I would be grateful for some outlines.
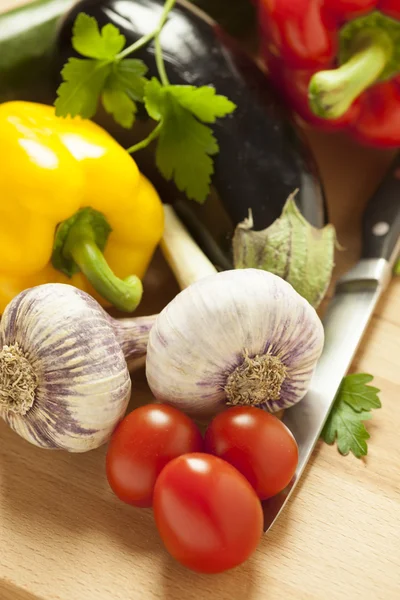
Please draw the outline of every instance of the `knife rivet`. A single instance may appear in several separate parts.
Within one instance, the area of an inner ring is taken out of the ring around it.
[[[387,222],[379,222],[374,225],[372,229],[372,233],[376,236],[383,236],[387,234],[389,230],[390,226]]]

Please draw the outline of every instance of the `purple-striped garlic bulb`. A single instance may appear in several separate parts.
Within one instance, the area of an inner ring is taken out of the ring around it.
[[[324,340],[323,326],[314,308],[283,279],[266,271],[254,269],[243,269],[223,272],[205,277],[178,294],[161,312],[150,332],[146,363],[146,373],[149,386],[158,400],[172,405],[195,417],[208,417],[220,411],[227,405],[255,405],[274,412],[290,407],[302,399],[306,393],[315,367],[322,351]]]
[[[125,344],[129,359],[138,359],[145,354],[149,325],[146,333],[144,320],[140,321],[137,329],[143,334],[135,347],[135,319],[125,320],[131,323],[130,345],[127,344],[128,329],[124,320],[120,325],[107,314],[91,296],[69,285],[47,284],[26,290],[13,299],[4,312],[0,325],[0,416],[21,436],[33,444],[45,448],[66,450],[72,452],[84,452],[97,448],[107,441],[115,427],[125,413],[130,398],[131,382],[120,341]]]

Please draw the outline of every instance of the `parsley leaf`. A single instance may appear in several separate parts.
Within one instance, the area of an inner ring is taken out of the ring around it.
[[[188,197],[199,202],[204,202],[208,195],[212,175],[214,170],[212,156],[218,153],[219,149],[217,141],[211,129],[198,120],[203,117],[208,122],[214,121],[218,114],[226,114],[235,109],[235,105],[223,97],[217,96],[212,88],[206,88],[212,92],[196,94],[198,89],[191,86],[162,86],[157,79],[153,78],[145,87],[145,104],[147,112],[154,120],[163,122],[156,150],[156,164],[160,171],[167,180],[173,179],[179,190],[185,192]],[[204,97],[208,97],[209,105],[207,109],[204,101]]]
[[[56,115],[65,117],[69,115],[72,117],[79,115],[83,118],[91,118],[96,112],[99,96],[104,86],[106,80],[111,70],[111,65],[100,61],[94,60],[70,58],[62,70],[62,74],[64,81],[59,87],[57,91],[58,97],[55,103]]]
[[[373,380],[373,376],[366,374],[352,374],[344,378],[340,390],[342,399],[354,410],[358,412],[365,410],[376,409],[382,407],[378,395],[380,391],[377,387],[366,385]]]
[[[120,87],[124,89],[127,94],[134,100],[139,101],[143,101],[144,95],[144,90],[148,80],[144,77],[147,72],[147,67],[143,61],[139,59],[125,59],[114,64],[113,69],[113,75],[116,79]]]
[[[370,412],[355,412],[347,403],[340,401],[336,401],[322,433],[322,437],[326,443],[332,444],[336,441],[339,452],[343,455],[348,455],[350,451],[358,458],[367,455],[368,449],[366,441],[370,437],[362,421],[369,420],[371,416]]]
[[[73,25],[72,47],[85,59],[70,58],[62,70],[63,83],[59,86],[55,103],[56,115],[89,118],[95,115],[100,97],[105,110],[123,127],[132,128],[137,110],[137,102],[143,102],[150,117],[159,123],[145,139],[128,149],[131,154],[145,147],[158,138],[156,149],[156,165],[166,180],[173,180],[180,191],[185,192],[188,197],[203,203],[209,194],[211,179],[214,169],[212,156],[220,151],[212,129],[204,123],[214,123],[217,118],[226,116],[235,110],[235,104],[222,95],[218,95],[212,86],[199,86],[170,85],[164,66],[159,36],[168,14],[174,4],[173,0],[166,0],[160,21],[153,31],[145,35],[123,50],[126,40],[115,25],[108,24],[100,29],[96,19],[84,13],[79,13]],[[141,60],[125,58],[150,42],[154,38],[156,61],[161,82],[154,77],[150,82],[146,78],[147,67]]]
[[[70,58],[61,72],[64,81],[57,90],[58,97],[55,103],[56,116],[74,116],[79,115],[84,118],[91,118],[96,113],[99,97],[105,87],[107,88],[105,104],[108,111],[118,116],[119,121],[130,122],[135,111],[132,101],[128,101],[112,81],[106,87],[106,82],[113,69],[113,62],[125,44],[125,38],[113,24],[106,24],[100,32],[97,21],[84,13],[79,13],[74,23],[72,43],[75,50],[88,58],[84,59]],[[112,74],[117,77],[118,66]]]
[[[186,192],[188,198],[203,202],[208,196],[211,177],[214,170],[211,155],[216,154],[219,149],[215,138],[210,128],[197,121],[194,116],[179,105],[172,97],[167,95],[166,100],[167,110],[163,121],[163,125],[156,150],[156,163],[163,176],[168,180],[173,178],[179,190]]]
[[[134,122],[137,109],[136,103],[121,89],[111,81],[108,81],[102,93],[102,104],[107,112],[113,115],[115,121],[123,127],[129,129],[131,128]]]
[[[339,452],[344,456],[351,452],[358,458],[367,455],[368,449],[366,441],[370,437],[364,425],[364,421],[371,419],[371,408],[381,408],[381,403],[377,395],[379,390],[372,386],[366,385],[374,378],[370,375],[364,374],[354,374],[344,378],[340,387],[332,409],[321,434],[322,439],[328,444],[332,445],[336,441]]]
[[[180,105],[188,110],[200,120],[206,123],[214,123],[217,118],[224,117],[231,113],[235,110],[236,105],[223,95],[216,95],[215,89],[209,86],[195,87],[196,86],[175,85],[167,88],[170,93],[178,101]]]
[[[147,80],[142,76],[146,73],[147,69],[142,60],[128,59],[127,60],[115,63],[112,67],[112,71],[105,83],[102,95],[102,102],[104,107],[107,112],[113,115],[115,121],[123,127],[130,129],[134,122],[137,109],[136,101],[143,101],[145,83]]]
[[[72,46],[79,53],[85,57],[102,60],[113,60],[118,53],[123,49],[126,39],[115,26],[110,23],[104,26],[100,32],[98,24],[95,18],[91,17],[84,13],[79,13],[74,23],[73,29]]]
[[[144,97],[145,107],[150,117],[156,121],[160,121],[164,115],[165,111],[164,102],[164,89],[158,80],[154,77],[146,84],[144,92]]]

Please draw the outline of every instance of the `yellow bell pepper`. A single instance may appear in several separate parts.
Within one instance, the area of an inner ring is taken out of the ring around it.
[[[126,312],[134,311],[143,294],[141,281],[163,232],[163,211],[160,199],[153,186],[139,171],[133,159],[108,133],[89,120],[56,117],[52,106],[15,101],[0,105],[0,314],[12,298],[26,288],[45,283],[58,282],[71,284],[90,293],[105,306],[112,305]]]

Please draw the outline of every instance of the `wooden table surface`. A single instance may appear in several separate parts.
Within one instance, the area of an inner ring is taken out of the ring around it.
[[[151,511],[130,508],[117,501],[108,488],[104,472],[105,448],[79,456],[41,450],[27,444],[0,422],[0,600],[214,600],[357,600],[398,600],[400,596],[400,329],[400,277],[393,281],[378,308],[352,366],[352,371],[372,373],[380,390],[383,408],[375,412],[367,427],[371,435],[368,458],[364,461],[340,456],[334,447],[319,443],[287,509],[270,532],[264,536],[257,552],[245,565],[225,574],[207,577],[194,574],[177,565],[164,550],[153,523]],[[360,216],[366,200],[380,179],[391,158],[391,153],[361,148],[340,136],[327,136],[313,132],[308,134],[326,185],[331,217],[345,250],[337,255],[337,273],[358,257]],[[145,279],[148,312],[160,309],[177,291],[173,277],[159,256]],[[151,399],[141,371],[134,378],[135,402],[141,403]],[[0,0],[0,10],[16,5],[18,1]]]

